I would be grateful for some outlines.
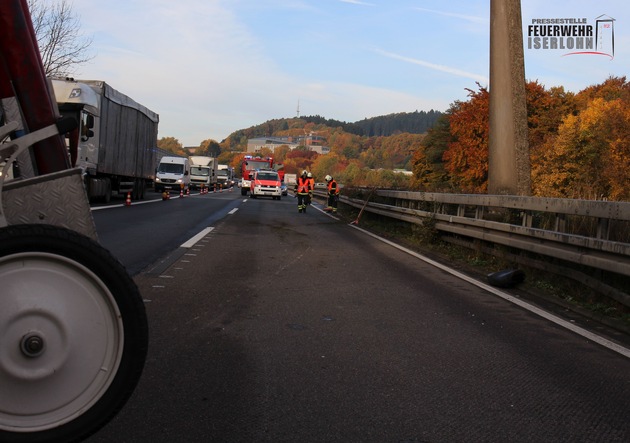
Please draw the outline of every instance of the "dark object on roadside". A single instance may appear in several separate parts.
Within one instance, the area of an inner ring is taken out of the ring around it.
[[[509,269],[495,272],[487,275],[488,282],[493,286],[505,288],[510,288],[515,286],[523,282],[525,278],[525,274],[522,270],[516,269]]]

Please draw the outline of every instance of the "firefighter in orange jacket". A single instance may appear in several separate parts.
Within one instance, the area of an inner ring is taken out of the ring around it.
[[[338,202],[340,190],[336,181],[330,175],[326,175],[325,179],[328,184],[327,188],[328,190],[328,203],[325,211],[336,213],[337,212]]]
[[[298,203],[298,213],[306,212],[308,201],[308,197],[311,190],[310,182],[307,176],[307,172],[305,169],[297,180],[295,188],[295,191],[297,195]]]

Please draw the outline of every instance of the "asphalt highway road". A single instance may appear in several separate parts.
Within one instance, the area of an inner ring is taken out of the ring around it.
[[[131,268],[146,304],[150,330],[150,346],[144,373],[131,399],[115,418],[87,441],[92,442],[505,442],[630,442],[630,355],[612,350],[507,300],[310,207],[306,214],[298,214],[295,199],[247,199],[234,192],[94,212],[101,242]],[[185,247],[178,247],[206,227],[206,235]]]

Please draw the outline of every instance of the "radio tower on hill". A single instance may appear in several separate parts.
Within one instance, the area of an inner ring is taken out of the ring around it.
[[[299,100],[298,98],[297,107],[297,118],[299,118],[300,114],[299,104],[300,104]]]

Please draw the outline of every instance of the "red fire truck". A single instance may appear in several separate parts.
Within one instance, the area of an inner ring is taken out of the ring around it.
[[[254,171],[261,169],[272,169],[278,172],[281,182],[284,182],[284,171],[283,169],[284,165],[274,163],[273,157],[255,157],[248,155],[243,158],[241,165],[241,174],[242,180],[241,189],[241,193],[244,197],[250,191],[251,185],[251,177]]]

